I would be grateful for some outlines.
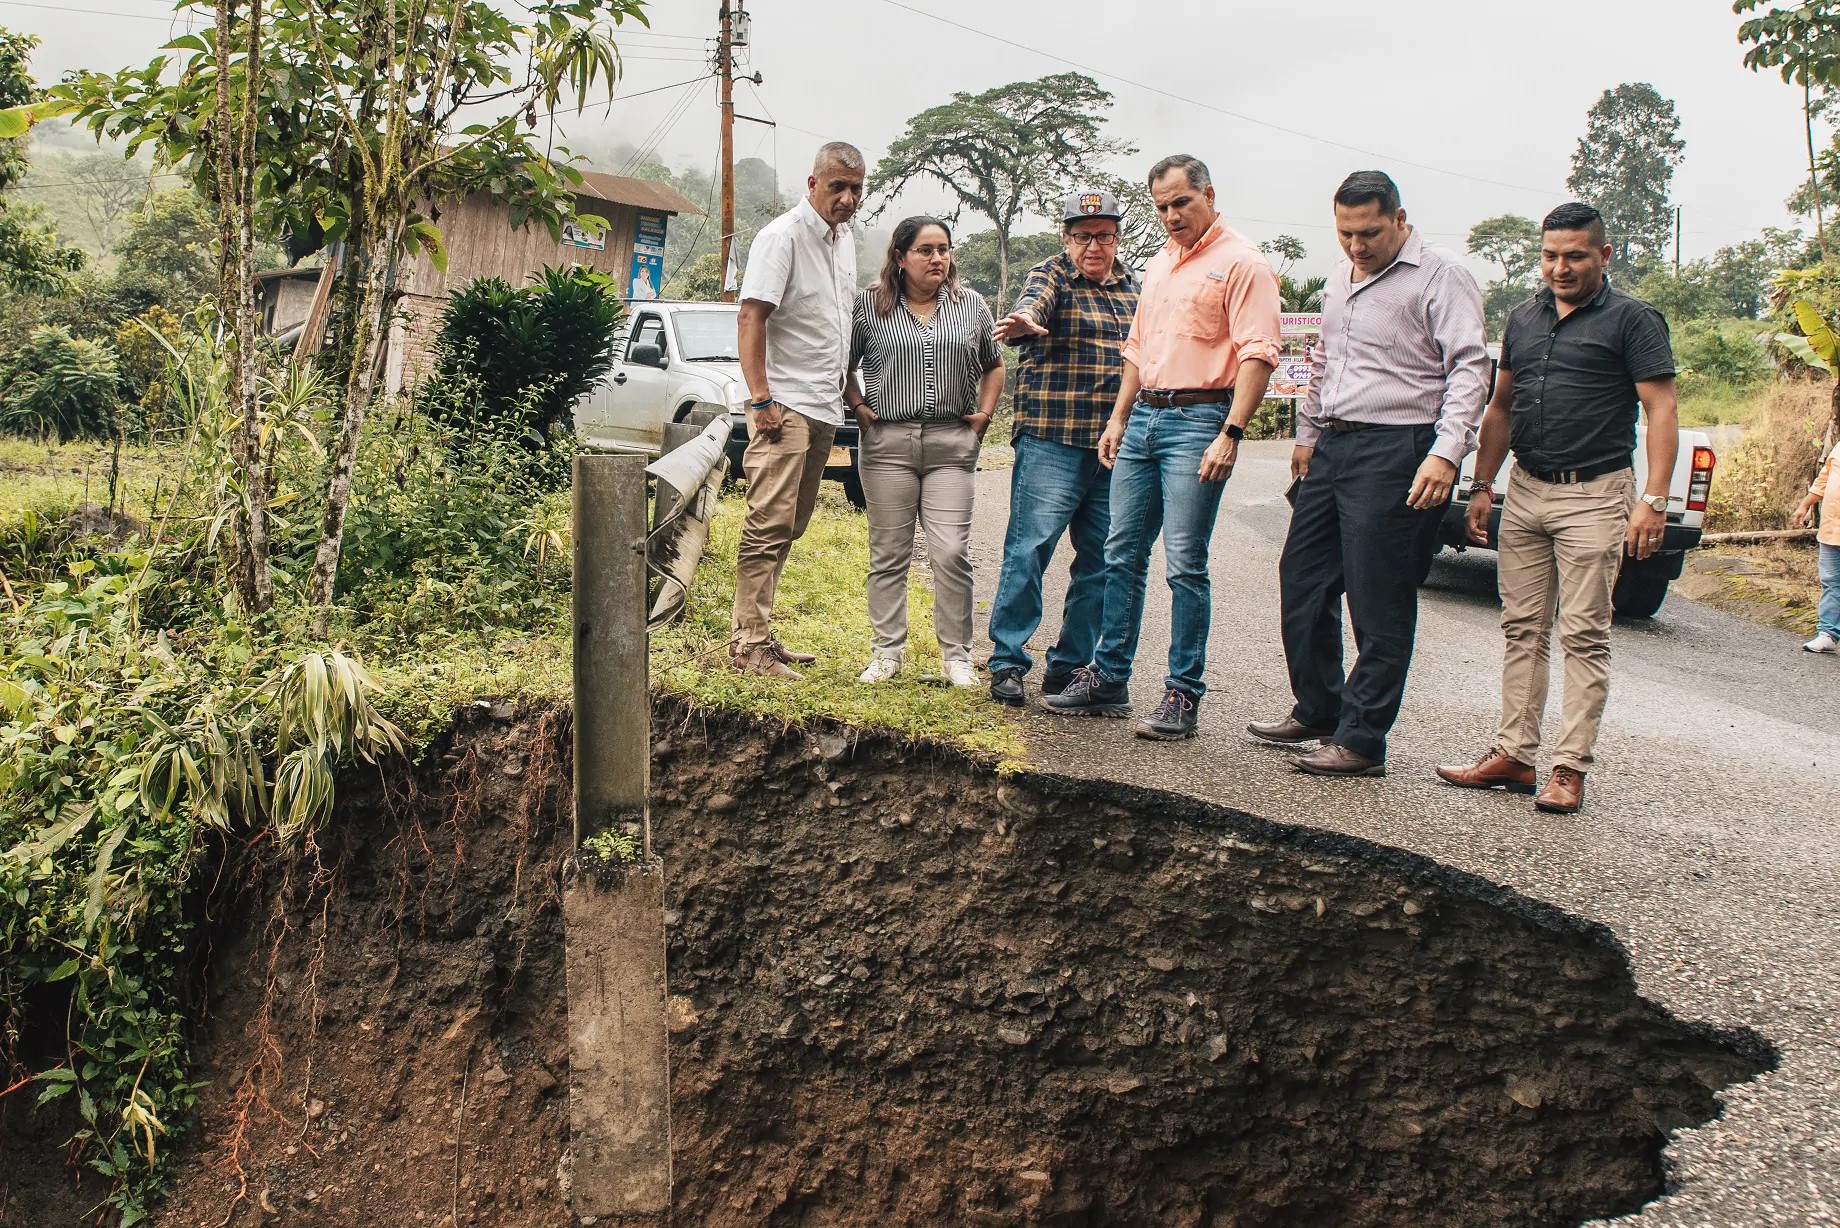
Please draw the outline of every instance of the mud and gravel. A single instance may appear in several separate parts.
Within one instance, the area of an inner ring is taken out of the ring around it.
[[[1004,780],[939,751],[677,712],[657,722],[654,825],[667,870],[677,1224],[744,1225],[1571,1225],[1636,1208],[1665,1189],[1664,1136],[1717,1114],[1717,1091],[1769,1066],[1766,1042],[1679,1022],[1635,994],[1625,955],[1605,930],[1410,855],[1147,791],[1046,777]],[[321,875],[235,858],[220,878],[202,1043],[203,1107],[160,1224],[566,1225],[567,1059],[558,882],[568,842],[567,715],[477,708],[412,777],[352,779],[320,846]],[[60,1228],[78,1222],[41,1199],[3,1222]],[[11,1173],[23,1140],[0,1139],[0,1164]]]

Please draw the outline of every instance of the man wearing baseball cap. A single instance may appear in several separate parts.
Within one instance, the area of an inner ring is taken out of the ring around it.
[[[1014,310],[995,324],[996,339],[1019,348],[1019,369],[1014,401],[1014,464],[1004,557],[988,626],[994,650],[989,662],[991,698],[1011,706],[1024,703],[1023,678],[1034,663],[1025,645],[1043,619],[1042,578],[1063,534],[1071,531],[1074,554],[1058,637],[1046,654],[1042,694],[1058,694],[1095,652],[1104,597],[1104,546],[1109,530],[1110,470],[1099,461],[1097,445],[1121,385],[1122,349],[1139,298],[1139,281],[1117,256],[1122,212],[1112,193],[1081,189],[1064,198],[1063,251],[1031,269]]]

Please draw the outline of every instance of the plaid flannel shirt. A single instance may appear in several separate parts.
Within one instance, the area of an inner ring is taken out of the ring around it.
[[[1120,387],[1123,367],[1122,348],[1134,315],[1141,288],[1138,277],[1117,261],[1111,276],[1103,285],[1082,277],[1065,251],[1031,268],[1016,307],[1048,330],[1047,335],[1019,339],[1019,371],[1014,397],[1014,436],[1027,434],[1080,448],[1096,448]]]

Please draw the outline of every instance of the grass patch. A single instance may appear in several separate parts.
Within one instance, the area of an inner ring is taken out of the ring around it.
[[[1755,404],[1767,391],[1767,386],[1741,385],[1708,381],[1693,381],[1682,388],[1678,401],[1679,422],[1682,427],[1695,428],[1742,424],[1747,420]]]
[[[61,515],[84,503],[105,504],[108,500],[113,444],[97,442],[73,442],[61,445],[0,434],[0,517],[12,517],[29,508],[43,514]],[[163,474],[169,477],[176,460],[162,450],[129,445],[122,450],[122,490],[118,498],[119,509],[143,521],[150,517],[155,486]]]
[[[1813,543],[1780,541],[1750,545],[1724,545],[1695,552],[1688,557],[1687,573],[1673,586],[1694,600],[1764,625],[1811,636],[1816,628],[1820,589],[1817,568],[1818,554]]]
[[[805,537],[794,545],[776,601],[776,632],[788,646],[819,655],[800,681],[788,682],[740,674],[728,665],[736,552],[744,509],[742,497],[733,494],[721,502],[683,621],[652,636],[651,666],[654,688],[697,704],[743,710],[790,722],[819,716],[953,746],[1012,765],[1025,761],[1025,748],[1018,723],[981,689],[963,690],[922,680],[940,674],[941,660],[931,624],[931,593],[916,575],[909,580],[910,635],[903,672],[888,684],[866,685],[855,680],[870,655],[865,579],[868,565],[866,520],[827,488]]]

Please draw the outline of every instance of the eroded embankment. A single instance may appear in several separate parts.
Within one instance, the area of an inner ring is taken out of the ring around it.
[[[1664,1132],[1714,1116],[1716,1089],[1756,1074],[1769,1055],[1754,1037],[1717,1037],[1673,1019],[1636,995],[1624,956],[1604,931],[1404,854],[1268,824],[1167,795],[1042,779],[1003,783],[947,754],[681,714],[658,728],[654,822],[668,874],[678,1224],[723,1225],[1566,1225],[1631,1209],[1662,1192]],[[324,841],[322,882],[264,871],[222,908],[209,1023],[203,1033],[204,1110],[164,1223],[217,1223],[562,1225],[570,1222],[558,1174],[568,1127],[558,871],[567,848],[566,717],[536,713],[508,722],[479,709],[410,789],[352,785]]]

